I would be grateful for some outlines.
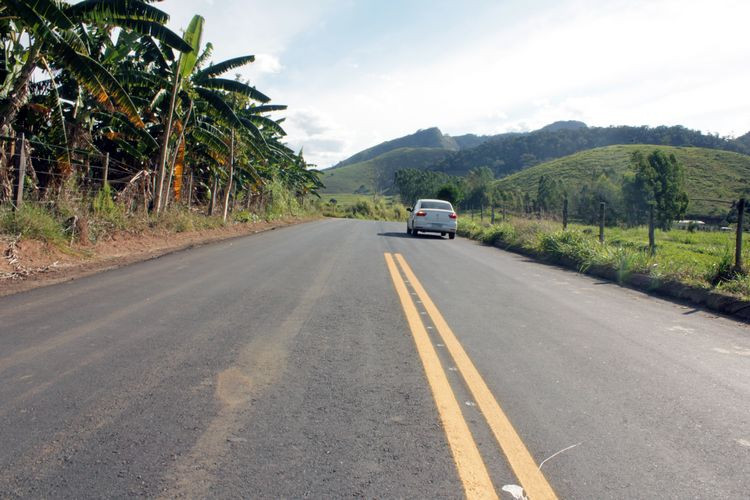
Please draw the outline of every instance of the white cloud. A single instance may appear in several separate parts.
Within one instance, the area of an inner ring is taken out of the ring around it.
[[[274,74],[281,72],[283,67],[278,57],[271,54],[262,54],[255,54],[255,61],[252,66],[252,68],[261,73]]]
[[[285,125],[291,145],[304,146],[307,158],[325,167],[373,144],[434,125],[451,134],[488,133],[537,128],[558,119],[579,119],[591,125],[646,125],[675,124],[737,136],[750,129],[750,106],[745,96],[750,85],[750,66],[746,62],[750,47],[745,25],[750,16],[750,2],[743,0],[565,0],[561,2],[528,2],[517,0],[468,6],[455,4],[441,31],[420,25],[421,18],[405,19],[393,15],[393,22],[403,22],[406,35],[395,30],[375,39],[363,39],[357,29],[346,31],[348,19],[334,18],[332,6],[340,5],[347,12],[360,5],[343,0],[319,2],[294,1],[270,3],[260,0],[221,0],[207,14],[207,29],[203,39],[216,43],[216,61],[248,52],[257,55],[251,80],[278,102],[290,105]],[[163,4],[168,12],[198,12],[206,6],[203,0],[166,0]],[[295,45],[295,40],[309,32],[328,34],[346,32],[342,39],[307,37],[304,46]],[[381,9],[396,11],[388,2]],[[329,56],[325,65],[318,60],[323,55]],[[294,57],[302,51],[309,59]],[[187,26],[187,16],[178,26]]]
[[[332,114],[343,128],[357,132],[337,160],[376,143],[435,124],[454,135],[467,132],[492,133],[521,128],[536,128],[559,119],[579,119],[593,125],[642,124],[681,124],[694,128],[740,134],[750,127],[745,96],[750,84],[750,69],[744,61],[750,48],[743,23],[750,17],[750,3],[732,1],[698,2],[663,2],[600,4],[592,2],[570,2],[518,25],[468,36],[451,51],[436,59],[387,61],[388,72],[369,71],[366,77],[329,85],[329,89],[315,89],[315,103]],[[293,106],[298,96],[291,93],[288,102]]]

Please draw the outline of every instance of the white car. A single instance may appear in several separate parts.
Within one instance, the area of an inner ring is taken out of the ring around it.
[[[434,199],[420,199],[415,203],[414,207],[406,209],[410,212],[407,222],[407,233],[412,235],[417,236],[419,232],[430,233],[438,233],[442,236],[448,235],[450,239],[454,240],[457,228],[457,216],[450,202]]]

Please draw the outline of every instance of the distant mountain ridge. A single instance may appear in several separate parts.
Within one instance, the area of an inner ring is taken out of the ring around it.
[[[750,133],[735,139],[728,139],[679,126],[640,127],[628,126],[592,127],[581,121],[570,120],[555,122],[530,132],[511,132],[490,136],[469,135],[451,136],[444,134],[436,127],[420,130],[412,134],[385,142],[364,150],[324,171],[323,182],[328,186],[323,192],[356,192],[388,193],[393,185],[393,175],[397,170],[408,168],[435,170],[451,175],[463,176],[475,167],[489,167],[498,179],[540,164],[583,151],[615,145],[644,145],[705,148],[750,154]]]
[[[421,129],[414,133],[381,143],[361,151],[331,167],[333,169],[369,160],[391,151],[403,148],[435,148],[453,151],[476,147],[494,136],[481,136],[469,134],[453,137],[445,135],[437,126],[425,129]]]

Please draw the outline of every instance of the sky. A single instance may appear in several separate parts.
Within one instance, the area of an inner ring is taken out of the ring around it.
[[[591,126],[628,125],[678,125],[734,138],[750,131],[750,38],[747,34],[750,2],[745,0],[287,0],[164,0],[157,6],[171,15],[170,27],[179,33],[196,13],[206,18],[203,41],[214,44],[213,61],[254,53],[256,62],[238,72],[276,103],[290,106],[274,118],[285,117],[286,142],[319,168],[327,168],[361,150],[381,142],[435,126],[450,135],[483,134],[533,130],[558,120],[581,120]]]

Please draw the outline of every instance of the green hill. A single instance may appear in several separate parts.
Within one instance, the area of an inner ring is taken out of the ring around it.
[[[645,144],[608,146],[581,152],[531,167],[497,181],[499,187],[509,190],[517,190],[535,197],[538,189],[539,179],[542,175],[563,183],[569,191],[574,192],[585,182],[606,173],[613,181],[618,182],[630,167],[630,157],[633,152],[639,150],[647,154],[656,148],[668,154],[673,154],[684,167],[685,171],[686,190],[691,200],[688,210],[688,218],[717,218],[727,213],[729,205],[714,202],[698,200],[695,198],[725,200],[730,202],[750,193],[750,156],[721,150],[689,147],[656,146]]]
[[[500,178],[522,170],[526,168],[582,151],[613,145],[647,144],[684,147],[696,147],[745,152],[742,140],[734,141],[678,126],[642,127],[624,126],[602,127],[587,127],[583,122],[557,122],[532,132],[494,137],[475,147],[458,151],[450,155],[433,169],[453,175],[465,175],[473,168],[486,166],[492,169],[496,177]]]
[[[337,169],[345,166],[352,165],[370,160],[387,153],[404,148],[433,148],[455,151],[459,149],[457,142],[452,138],[443,134],[436,126],[428,129],[423,129],[412,134],[387,141],[361,151],[350,157],[340,162],[332,168]]]
[[[398,170],[408,168],[425,168],[440,162],[451,152],[447,149],[435,148],[400,148],[385,153],[368,160],[324,170],[322,181],[325,186],[321,193],[362,193],[362,194],[387,192],[392,186],[394,173]]]

